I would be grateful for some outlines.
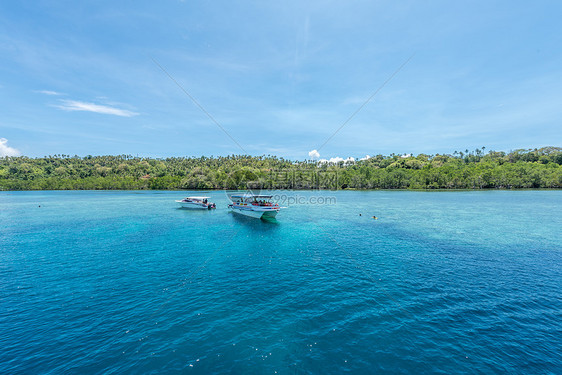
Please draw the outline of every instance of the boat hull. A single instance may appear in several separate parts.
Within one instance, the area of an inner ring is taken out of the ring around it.
[[[280,209],[266,209],[258,210],[248,207],[237,207],[232,205],[228,207],[233,211],[233,212],[250,217],[261,219],[275,218]]]

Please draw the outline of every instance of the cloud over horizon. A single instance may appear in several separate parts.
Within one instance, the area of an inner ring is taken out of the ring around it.
[[[315,149],[313,150],[308,153],[309,157],[313,159],[315,158],[319,158],[320,156],[319,152]]]
[[[329,159],[322,159],[318,160],[319,165],[320,164],[325,163],[336,164],[340,162],[344,162],[344,164],[351,164],[356,162],[354,161],[356,161],[354,157],[349,157],[346,159],[345,159],[341,157],[333,157]]]
[[[59,100],[62,104],[54,106],[58,108],[67,111],[82,111],[113,115],[124,117],[131,117],[139,115],[139,113],[127,110],[109,106],[92,103],[78,101],[72,100]]]
[[[14,148],[7,145],[8,141],[6,138],[0,138],[0,157],[13,156],[17,156],[22,155],[20,151]]]

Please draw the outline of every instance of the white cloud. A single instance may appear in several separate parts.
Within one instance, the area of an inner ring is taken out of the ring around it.
[[[55,107],[68,111],[83,111],[120,116],[125,117],[130,117],[138,115],[139,113],[134,112],[127,110],[109,106],[71,100],[61,100],[62,105],[58,105]]]
[[[368,155],[364,156],[366,157],[360,158],[360,161],[364,161],[369,159],[372,157]]]
[[[319,158],[320,156],[319,152],[315,149],[313,150],[308,153],[309,157],[313,159],[315,158]]]
[[[65,95],[63,94],[55,91],[47,90],[37,90],[35,92],[47,95],[54,96]]]
[[[20,151],[7,145],[8,141],[6,138],[0,138],[0,157],[13,156],[17,156],[21,155]]]

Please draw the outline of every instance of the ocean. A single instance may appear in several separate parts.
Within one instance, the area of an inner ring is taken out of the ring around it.
[[[0,192],[0,374],[160,374],[165,373],[232,374],[505,373],[562,374],[562,191],[520,191],[296,191],[272,192],[287,209],[281,211],[275,222],[264,222],[227,211],[228,196],[222,191],[70,191]],[[175,200],[191,195],[210,195],[218,209],[203,212],[179,208]]]

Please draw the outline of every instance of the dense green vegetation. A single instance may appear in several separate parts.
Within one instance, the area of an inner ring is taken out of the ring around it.
[[[378,155],[369,159],[352,163],[321,163],[309,161],[292,161],[272,156],[242,156],[158,159],[134,157],[128,155],[112,156],[79,156],[57,155],[40,158],[18,157],[0,157],[0,190],[27,190],[124,189],[240,189],[252,186],[274,189],[284,188],[295,189],[342,189],[346,188],[367,189],[417,189],[562,188],[562,149],[557,146],[531,150],[518,150],[508,153],[491,151],[485,154],[484,148],[472,151],[456,152],[451,155],[429,155],[405,156],[392,154],[388,156]]]

